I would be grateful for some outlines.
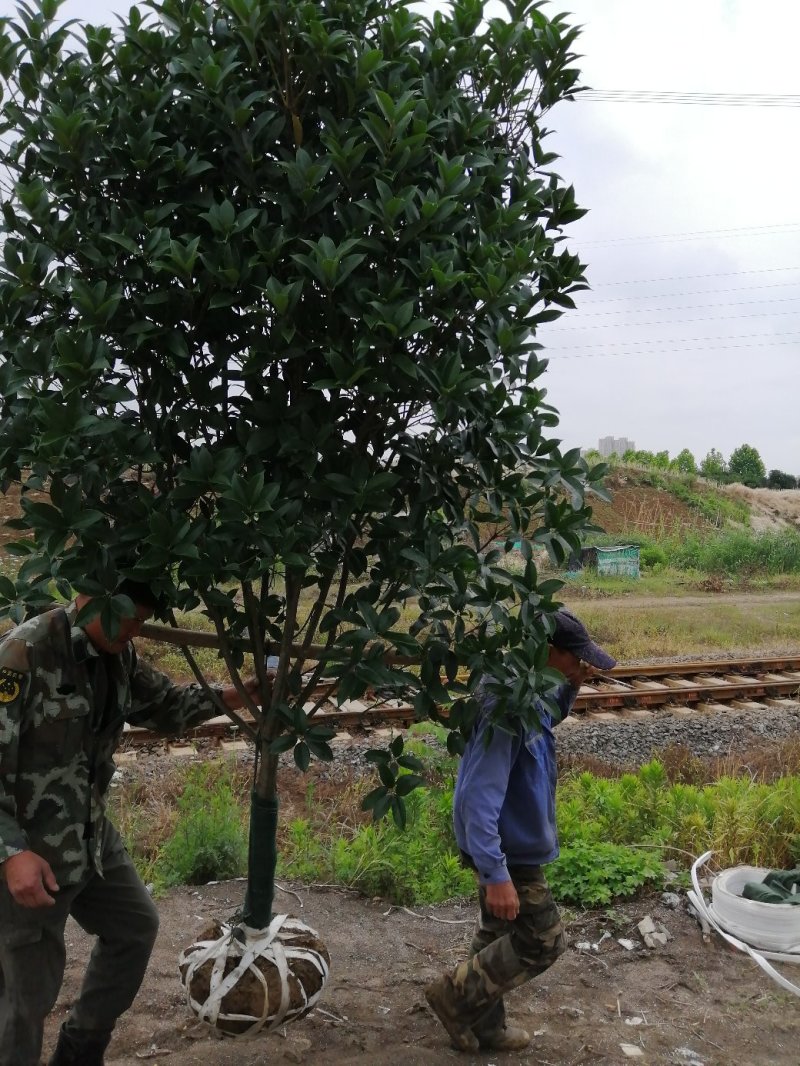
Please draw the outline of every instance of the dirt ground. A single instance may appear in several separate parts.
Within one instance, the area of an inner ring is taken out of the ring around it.
[[[772,530],[784,528],[788,525],[800,527],[800,490],[785,490],[753,489],[737,483],[728,487],[728,493],[745,501],[751,508],[751,527],[757,531]]]
[[[717,940],[707,942],[684,908],[668,909],[657,894],[604,911],[567,916],[571,947],[551,971],[508,996],[509,1017],[532,1032],[528,1053],[467,1055],[451,1050],[445,1033],[424,1003],[423,985],[463,958],[471,934],[473,907],[470,903],[417,908],[414,913],[344,891],[287,884],[276,903],[320,931],[332,955],[331,977],[317,1008],[307,1018],[267,1036],[237,1041],[213,1037],[188,1011],[177,977],[177,955],[214,918],[226,919],[242,901],[242,882],[225,882],[196,888],[177,889],[159,902],[163,924],[145,983],[134,1006],[120,1022],[106,1060],[109,1066],[132,1066],[146,1060],[170,1066],[218,1066],[295,1063],[331,1066],[401,1062],[406,1066],[461,1062],[466,1066],[617,1064],[632,1063],[696,1066],[797,1066],[800,1031],[800,1001],[769,980],[755,964]],[[48,1023],[45,1050],[52,1048],[56,1030],[78,988],[90,944],[80,929],[72,924],[68,930],[68,969],[59,1004]],[[645,949],[635,926],[646,914],[665,925],[674,938],[663,948]],[[626,951],[617,938],[636,940],[636,949]],[[629,1059],[622,1046],[642,1051]]]
[[[656,537],[684,531],[707,530],[712,526],[704,517],[667,491],[630,480],[626,475],[613,472],[606,478],[605,484],[612,494],[612,500],[607,502],[592,498],[593,520],[608,533],[623,534],[635,531]]]

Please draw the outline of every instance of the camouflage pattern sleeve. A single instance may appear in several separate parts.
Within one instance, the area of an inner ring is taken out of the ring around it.
[[[14,855],[29,849],[28,841],[18,822],[15,789],[17,777],[20,735],[24,720],[31,679],[26,641],[10,639],[4,642],[0,648],[0,863]]]
[[[135,656],[130,679],[131,709],[127,717],[130,724],[151,729],[158,732],[180,735],[188,729],[223,713],[207,692],[199,684],[177,685],[170,678],[139,658]],[[221,695],[222,689],[214,685],[214,691]]]

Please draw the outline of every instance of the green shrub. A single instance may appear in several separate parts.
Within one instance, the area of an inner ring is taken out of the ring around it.
[[[777,868],[794,866],[800,854],[800,776],[788,776],[767,784],[756,783],[749,775],[723,778],[703,787],[669,782],[662,762],[654,760],[640,768],[637,774],[624,774],[617,779],[599,778],[587,772],[561,778],[557,814],[562,850],[593,848],[605,843],[626,847],[635,845],[666,849],[688,867],[693,856],[713,849],[721,866],[743,863]]]
[[[763,574],[771,575],[800,572],[800,535],[791,530],[767,531],[760,533],[741,530],[723,532],[708,536],[690,534],[670,544],[668,551],[671,565],[679,569],[692,569],[714,574],[723,574],[736,576]]]
[[[607,904],[614,898],[630,896],[647,884],[661,885],[663,881],[663,869],[660,853],[616,844],[600,842],[579,842],[561,849],[560,857],[547,868],[547,877],[555,898],[562,901],[585,907]]]
[[[640,549],[640,563],[643,568],[649,569],[658,566],[666,566],[668,559],[667,554],[662,547],[655,545],[648,545]]]
[[[378,895],[396,904],[434,903],[465,895],[474,890],[474,875],[461,866],[452,830],[452,788],[432,788],[425,791],[415,791],[407,799],[407,826],[400,831],[391,819],[348,827],[320,817],[320,812],[312,805],[308,818],[294,822],[279,851],[279,871],[283,876],[342,884],[373,896]]]
[[[190,768],[186,784],[178,802],[178,818],[172,835],[166,843],[159,857],[158,872],[161,880],[165,885],[198,884],[240,876],[246,872],[247,848],[246,812],[234,792],[230,769],[225,763],[207,763]]]

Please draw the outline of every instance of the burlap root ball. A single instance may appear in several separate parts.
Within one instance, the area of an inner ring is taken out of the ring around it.
[[[252,929],[245,926],[232,927],[215,922],[197,941],[181,953],[179,964],[182,985],[186,991],[189,1005],[198,1018],[222,1033],[233,1036],[251,1035],[270,1030],[302,1017],[311,1010],[319,997],[329,974],[330,956],[315,930],[289,915],[277,915],[266,929]]]

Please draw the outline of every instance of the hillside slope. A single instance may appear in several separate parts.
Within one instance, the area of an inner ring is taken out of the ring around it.
[[[800,489],[788,490],[752,489],[740,484],[736,484],[725,487],[730,496],[743,500],[751,509],[751,527],[758,531],[783,528],[789,526],[796,529],[800,527]]]
[[[612,502],[592,501],[594,521],[610,534],[642,534],[655,538],[725,528],[751,529],[757,532],[790,528],[800,530],[800,490],[752,489],[740,484],[718,485],[699,477],[694,478],[641,468],[615,465],[604,482],[612,495]]]

